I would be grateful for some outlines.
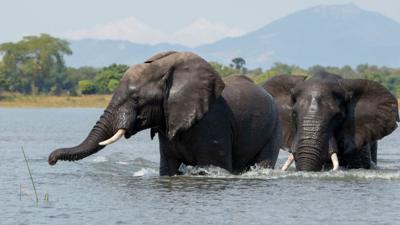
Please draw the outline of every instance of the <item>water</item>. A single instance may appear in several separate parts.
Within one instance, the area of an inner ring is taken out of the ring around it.
[[[397,148],[400,144],[400,131],[396,131],[391,135],[379,142],[379,168],[375,170],[355,170],[313,173],[292,171],[284,172],[277,170],[255,169],[242,175],[235,176],[215,167],[203,169],[210,175],[204,176],[193,176],[200,168],[181,168],[187,175],[176,177],[158,177],[158,140],[151,141],[149,131],[142,132],[128,140],[122,140],[96,154],[76,163],[60,162],[51,168],[47,163],[47,156],[55,148],[75,145],[84,139],[103,110],[96,109],[0,109],[0,201],[0,224],[174,224],[400,224],[400,153]],[[35,204],[31,182],[20,147],[23,146],[29,160],[39,197],[39,205]],[[277,166],[284,164],[286,154],[281,152]],[[47,192],[49,201],[43,200]]]

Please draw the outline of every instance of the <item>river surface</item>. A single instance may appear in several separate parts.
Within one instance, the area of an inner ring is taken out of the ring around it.
[[[144,131],[127,140],[121,140],[98,153],[78,162],[59,162],[54,166],[48,166],[47,161],[48,154],[56,148],[73,146],[80,143],[86,136],[102,112],[100,109],[0,109],[0,224],[200,224],[361,224],[400,224],[400,129],[379,142],[378,159],[378,168],[374,170],[351,170],[332,172],[296,172],[293,167],[287,173],[277,170],[255,169],[241,175],[231,175],[218,168],[206,168],[210,175],[198,176],[191,175],[197,168],[182,168],[186,175],[175,177],[158,177],[159,154],[157,137],[151,142],[149,131]],[[26,164],[20,147],[23,146],[29,161],[39,200],[37,204]],[[277,166],[281,167],[287,154],[281,152]]]

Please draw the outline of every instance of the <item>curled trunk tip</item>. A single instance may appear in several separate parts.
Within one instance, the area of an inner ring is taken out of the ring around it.
[[[60,150],[56,150],[54,151],[49,155],[48,160],[49,165],[53,165],[52,166],[56,164],[58,160],[60,154]]]

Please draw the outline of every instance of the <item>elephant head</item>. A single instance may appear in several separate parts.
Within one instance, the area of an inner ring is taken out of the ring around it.
[[[48,161],[50,165],[54,165],[58,160],[66,160],[70,161],[79,160],[97,152],[109,144],[114,142],[123,136],[127,138],[144,129],[152,128],[152,138],[155,131],[161,132],[171,140],[180,132],[188,129],[206,113],[214,102],[220,95],[224,87],[223,81],[208,63],[197,55],[187,52],[171,52],[158,53],[143,63],[130,67],[124,75],[115,91],[111,100],[104,112],[87,137],[80,145],[70,148],[64,148],[53,151],[50,155]]]
[[[268,90],[277,102],[283,129],[283,141],[281,145],[284,149],[290,149],[291,153],[288,160],[283,169],[287,169],[291,162],[295,160],[297,170],[319,171],[325,163],[332,162],[334,170],[338,168],[338,159],[337,155],[339,148],[354,152],[361,151],[364,145],[388,135],[397,127],[398,115],[398,108],[397,99],[384,87],[373,81],[358,79],[342,79],[339,75],[322,72],[306,80],[306,77],[282,75],[276,76],[268,80],[262,87]]]

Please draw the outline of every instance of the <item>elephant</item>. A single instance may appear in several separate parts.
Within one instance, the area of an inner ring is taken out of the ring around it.
[[[213,165],[224,169],[232,173],[239,173],[248,169],[253,165],[257,165],[267,168],[274,168],[278,156],[281,134],[278,110],[273,98],[262,88],[243,75],[231,76],[224,80],[216,72],[209,63],[196,54],[189,52],[180,52],[170,51],[158,53],[141,64],[131,66],[125,73],[115,91],[111,100],[98,121],[83,142],[75,147],[58,149],[49,154],[48,163],[53,166],[59,160],[66,160],[70,161],[79,160],[93,154],[122,137],[129,138],[138,132],[149,128],[152,140],[157,133],[159,139],[160,161],[159,175],[164,176],[172,176],[180,174],[179,168],[181,164],[197,166],[206,166]]]
[[[330,169],[337,170],[340,166],[344,168],[363,168],[368,169],[374,167],[377,163],[377,141],[395,130],[399,120],[397,99],[384,87],[378,83],[373,81],[360,79],[345,79],[338,75],[322,71],[315,74],[308,79],[304,76],[279,75],[269,79],[262,85],[274,98],[278,106],[279,116],[282,126],[282,139],[281,148],[289,151],[289,157],[281,170],[287,170],[294,160],[297,171],[317,171]]]

